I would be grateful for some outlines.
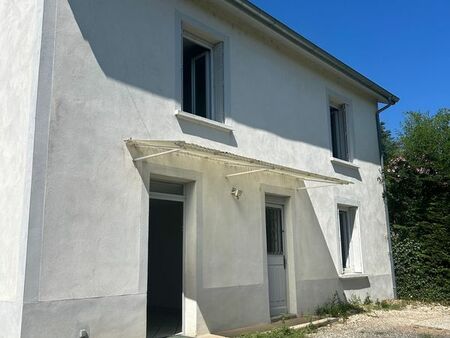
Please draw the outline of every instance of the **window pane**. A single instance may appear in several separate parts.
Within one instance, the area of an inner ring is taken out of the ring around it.
[[[194,69],[193,73],[194,78],[193,82],[194,90],[193,96],[194,100],[194,113],[199,116],[208,117],[208,104],[208,100],[207,96],[208,94],[207,61],[207,52],[194,59],[193,63]]]
[[[210,66],[211,50],[196,42],[188,38],[183,38],[183,100],[182,105],[184,111],[204,117],[211,118],[211,85]]]
[[[341,247],[342,261],[343,269],[348,269],[350,266],[349,258],[350,246],[350,240],[351,238],[349,226],[348,212],[343,210],[339,210],[340,235],[341,239]]]
[[[270,207],[266,207],[266,224],[267,246],[267,253],[273,255],[277,255],[283,254],[282,226],[282,209],[278,208]]]
[[[334,157],[339,159],[348,160],[347,132],[346,116],[344,108],[340,110],[334,107],[330,107],[331,132],[332,136],[332,149]]]
[[[332,147],[333,155],[335,158],[339,158],[338,139],[338,111],[335,107],[330,107],[331,128],[332,138]]]

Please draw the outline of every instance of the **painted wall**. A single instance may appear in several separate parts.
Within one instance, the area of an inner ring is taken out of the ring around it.
[[[21,1],[1,1],[0,6],[0,158],[0,315],[0,337],[19,337],[22,307],[26,244],[31,184],[31,172],[38,71],[42,13],[42,1],[30,0]]]
[[[39,234],[29,246],[35,248],[28,292],[31,301],[24,306],[23,336],[39,331],[49,337],[76,334],[82,328],[88,328],[94,337],[142,337],[145,333],[145,304],[147,277],[148,196],[146,186],[150,172],[188,179],[183,173],[192,172],[197,182],[194,189],[196,222],[192,229],[185,265],[188,286],[186,319],[193,323],[186,332],[192,334],[233,328],[269,320],[263,212],[265,192],[289,196],[289,306],[292,312],[308,313],[336,292],[384,298],[393,296],[381,184],[377,181],[379,166],[375,117],[376,101],[334,74],[322,70],[305,56],[276,41],[265,29],[241,20],[241,13],[211,7],[204,1],[141,0],[130,3],[117,0],[99,1],[57,0],[48,146],[45,184],[43,218],[32,227]],[[177,119],[174,114],[180,105],[179,66],[179,46],[181,17],[226,39],[226,93],[227,123],[235,129],[231,134]],[[260,175],[231,182],[224,179],[225,174],[236,169],[204,161],[172,157],[158,159],[158,168],[145,165],[137,170],[123,141],[129,138],[183,140],[317,173],[344,178],[355,182],[352,186],[295,191],[291,188],[303,183],[280,177]],[[355,282],[338,280],[339,250],[336,203],[343,200],[359,203],[364,271],[369,277]],[[355,168],[342,167],[331,163],[328,99],[330,94],[346,98],[352,107]],[[237,202],[229,195],[234,183],[244,190],[244,197]]]

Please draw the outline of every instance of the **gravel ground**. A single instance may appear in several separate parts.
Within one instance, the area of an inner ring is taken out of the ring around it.
[[[317,333],[311,335],[311,337],[317,338],[321,337],[325,338],[330,337],[353,337],[357,338],[376,337],[424,338],[437,337],[450,337],[450,307],[437,305],[409,305],[401,310],[392,310],[386,311],[380,310],[372,311],[368,313],[353,315],[344,322],[342,321],[318,329]]]

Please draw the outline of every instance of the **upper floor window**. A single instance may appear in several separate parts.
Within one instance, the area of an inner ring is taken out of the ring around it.
[[[333,157],[347,161],[350,161],[349,155],[348,132],[346,105],[342,104],[338,106],[330,105],[331,137],[332,135],[332,147]]]
[[[188,32],[184,32],[183,37],[183,49],[182,53],[183,65],[183,71],[182,90],[183,96],[182,103],[183,111],[194,114],[201,117],[224,122],[224,97],[224,85],[223,46],[223,42],[217,42],[213,43],[196,36]]]

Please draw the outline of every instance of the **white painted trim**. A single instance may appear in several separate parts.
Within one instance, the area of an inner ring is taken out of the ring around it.
[[[188,30],[182,29],[182,37],[187,39],[207,49],[212,50],[214,46],[214,44],[193,33],[192,33]]]
[[[338,277],[340,279],[355,279],[364,278],[368,278],[368,275],[363,273],[358,273],[352,272],[350,273],[351,272],[347,273],[339,274]]]
[[[207,118],[212,119],[213,115],[212,107],[211,103],[212,99],[211,94],[212,90],[211,89],[212,85],[211,76],[211,72],[210,70],[212,61],[211,60],[211,50],[206,51],[208,52],[204,52],[192,58],[190,68],[191,66],[191,109],[193,112],[197,112],[196,89],[197,78],[196,73],[196,62],[202,58],[206,59],[205,60],[205,70],[206,92],[205,96],[206,98],[206,114]]]
[[[345,104],[346,108],[345,113],[346,126],[347,134],[347,143],[348,161],[342,160],[340,159],[338,160],[352,164],[355,158],[355,137],[354,133],[353,112],[353,103],[351,99],[328,88],[326,90],[326,104],[327,118],[328,130],[329,148],[330,158],[334,159],[333,155],[332,134],[331,127],[330,110],[330,106],[334,107],[339,108],[340,105]]]
[[[221,131],[225,132],[230,133],[234,130],[233,129],[232,127],[226,124],[213,120],[199,116],[179,110],[175,111],[175,115],[178,119],[187,121],[201,125]]]
[[[286,312],[290,313],[289,298],[289,279],[287,259],[287,255],[288,247],[287,249],[286,228],[285,200],[285,198],[281,197],[273,197],[269,195],[266,195],[266,200],[264,208],[264,212],[267,207],[281,210],[281,230],[283,250],[284,273],[285,277],[285,300]],[[270,303],[270,282],[268,279],[269,295],[269,315],[271,310]],[[266,235],[266,256],[274,256],[267,253],[267,230],[263,231]],[[265,217],[264,222],[264,227],[267,228],[267,220]],[[267,273],[269,273],[268,258],[266,262],[267,266]],[[275,255],[276,256],[280,255]]]
[[[182,54],[183,48],[183,37],[185,34],[199,38],[208,44],[213,46],[219,43],[223,43],[223,64],[224,72],[223,105],[224,123],[226,123],[231,115],[231,83],[230,74],[231,70],[230,53],[230,37],[206,25],[202,22],[181,12],[176,11],[175,18],[175,50],[176,56],[175,65],[175,94],[176,92],[175,109],[182,112],[183,102],[183,90],[182,86],[183,78],[183,58]],[[229,131],[232,131],[231,127],[227,126]],[[212,78],[211,84],[214,83]]]
[[[163,178],[169,181],[182,182],[185,188],[184,190],[183,227],[183,264],[182,297],[182,334],[188,336],[196,336],[198,328],[204,324],[198,322],[204,321],[198,310],[198,305],[197,292],[200,282],[198,278],[200,266],[199,266],[197,254],[198,235],[202,227],[202,203],[200,203],[202,196],[202,173],[195,171],[172,167],[143,161],[136,163],[136,167],[144,178],[144,188],[146,198],[142,198],[141,231],[146,241],[142,248],[140,255],[141,266],[145,266],[146,271],[148,264],[148,236],[144,235],[148,233],[149,203],[152,193],[148,193],[149,189],[150,179],[155,176],[159,179]],[[146,272],[139,278],[147,292],[147,273]]]
[[[354,199],[340,196],[336,196],[335,201],[334,208],[337,237],[337,258],[338,256],[337,265],[338,263],[337,270],[339,271],[339,275],[358,275],[364,273],[364,263],[363,256],[361,224],[360,222],[361,206],[359,201]],[[360,271],[357,272],[353,271],[344,271],[343,268],[341,248],[340,219],[339,221],[339,209],[348,209],[351,208],[355,208],[354,221],[354,230],[356,235],[357,244],[359,251],[358,255]]]

